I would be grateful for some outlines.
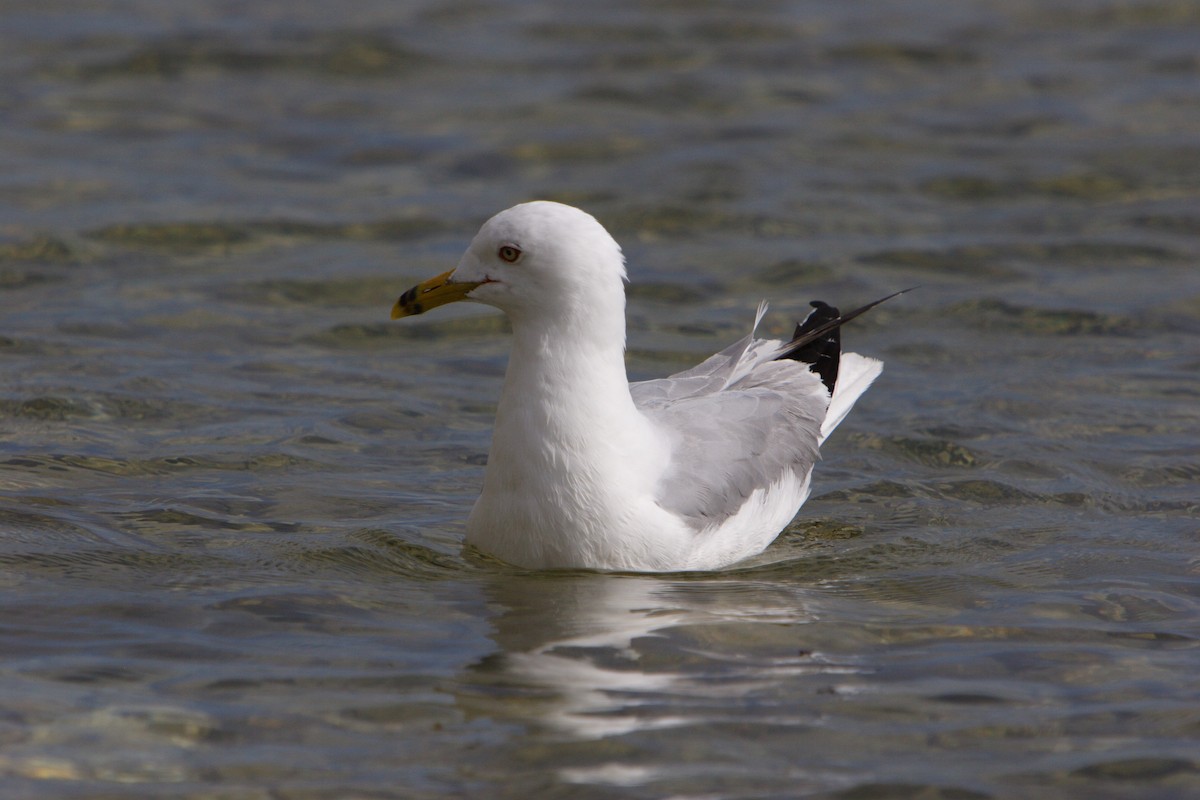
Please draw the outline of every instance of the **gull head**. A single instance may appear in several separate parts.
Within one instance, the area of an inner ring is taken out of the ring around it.
[[[463,300],[487,304],[502,309],[515,321],[526,316],[579,318],[593,311],[616,306],[615,311],[623,316],[625,267],[620,247],[594,217],[574,207],[550,201],[535,201],[514,206],[493,216],[481,228],[456,267],[407,290],[392,308],[392,318],[416,315],[443,304]]]

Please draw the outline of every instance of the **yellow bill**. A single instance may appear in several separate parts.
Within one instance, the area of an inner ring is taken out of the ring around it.
[[[416,285],[404,292],[396,302],[391,311],[391,319],[421,314],[435,307],[465,299],[467,294],[481,284],[481,282],[457,282],[449,280],[455,270],[451,270]]]

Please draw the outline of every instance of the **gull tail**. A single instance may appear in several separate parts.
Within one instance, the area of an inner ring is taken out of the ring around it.
[[[831,400],[821,427],[819,442],[820,445],[846,417],[858,399],[881,373],[883,368],[883,361],[862,356],[856,353],[844,353],[841,359],[841,375],[832,393]]]

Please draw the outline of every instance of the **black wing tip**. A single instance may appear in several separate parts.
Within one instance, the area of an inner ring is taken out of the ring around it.
[[[836,384],[841,352],[840,326],[882,303],[920,287],[919,285],[901,290],[869,303],[843,315],[838,308],[819,300],[810,301],[809,305],[814,309],[796,328],[792,340],[782,348],[775,360],[789,359],[808,364],[811,370],[817,373],[831,395]]]
[[[840,310],[820,300],[812,300],[809,304],[813,309],[805,319],[797,325],[793,335],[793,342],[803,342],[786,354],[778,357],[798,361],[809,365],[810,370],[818,375],[831,394],[836,384],[840,362],[841,347],[840,342],[840,330],[839,326],[827,327],[832,322],[840,318]],[[820,329],[825,332],[809,337]]]

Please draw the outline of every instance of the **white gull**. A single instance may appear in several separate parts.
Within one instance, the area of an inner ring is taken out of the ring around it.
[[[503,309],[512,323],[513,346],[501,394],[482,492],[467,521],[467,542],[511,564],[538,569],[576,568],[648,572],[720,569],[763,551],[793,518],[808,495],[819,447],[881,371],[882,362],[840,350],[839,325],[882,300],[845,315],[820,302],[790,342],[754,338],[754,332],[690,370],[662,379],[629,384],[625,366],[625,266],[620,247],[597,220],[577,208],[539,200],[499,212],[482,226],[456,268],[405,291],[392,310],[395,319],[463,299]]]

